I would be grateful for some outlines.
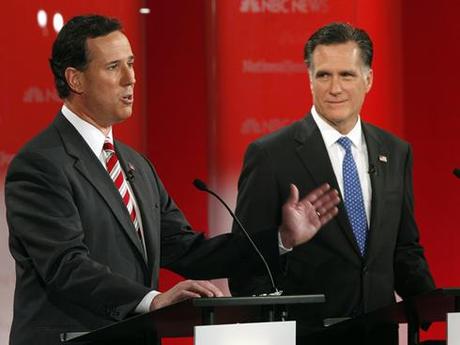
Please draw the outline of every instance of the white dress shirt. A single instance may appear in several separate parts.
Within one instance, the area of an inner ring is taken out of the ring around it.
[[[61,111],[64,116],[74,127],[83,138],[104,167],[106,170],[106,154],[103,150],[104,143],[108,138],[113,144],[113,138],[112,129],[111,127],[107,136],[101,131],[90,123],[85,121],[74,113],[64,104],[62,107]],[[141,301],[136,308],[134,312],[141,313],[149,312],[150,305],[154,297],[161,292],[152,289]],[[133,200],[134,206],[141,231],[143,232],[141,214],[139,209],[132,189],[129,181],[127,181],[129,192]]]
[[[352,130],[347,134],[343,135],[324,120],[317,112],[313,105],[311,113],[321,133],[324,142],[340,189],[343,197],[344,193],[342,166],[345,154],[345,150],[341,145],[337,143],[338,139],[344,136],[348,137],[352,141],[351,150],[357,168],[362,191],[368,227],[370,226],[370,218],[371,206],[372,190],[369,172],[368,150],[361,125],[360,117],[358,115],[358,119]]]

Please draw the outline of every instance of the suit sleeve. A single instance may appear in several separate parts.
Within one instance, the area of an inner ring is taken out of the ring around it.
[[[161,210],[161,266],[169,269],[186,277],[194,279],[211,279],[229,277],[241,272],[248,274],[263,270],[260,259],[255,254],[247,239],[241,234],[224,234],[208,239],[201,233],[195,232],[191,227],[180,210],[169,195],[151,163],[147,160],[152,170],[160,198]],[[260,228],[255,233],[254,239],[272,266],[276,266],[278,262],[277,241],[273,231]]]
[[[277,229],[281,222],[281,215],[282,199],[279,185],[276,179],[274,166],[275,162],[266,150],[262,148],[256,143],[252,143],[248,148],[244,160],[243,167],[238,184],[238,193],[236,210],[236,214],[248,232],[254,234],[259,228],[266,228]],[[230,290],[234,296],[247,296],[270,292],[272,290],[268,275],[264,272],[259,275],[248,275],[241,272],[238,276],[232,277],[229,281]],[[233,233],[241,233],[240,227],[234,222],[232,229]],[[279,267],[270,267],[274,270],[279,273]]]
[[[37,281],[46,290],[49,295],[75,304],[107,319],[118,320],[125,318],[148,292],[148,288],[111,271],[109,267],[94,261],[85,243],[85,234],[79,214],[79,210],[73,199],[72,188],[62,169],[42,154],[28,152],[21,154],[14,159],[9,169],[5,186],[7,217],[10,233],[10,248],[23,277],[20,284],[26,284]],[[31,295],[24,297],[30,299]]]
[[[410,148],[408,148],[405,164],[404,175],[404,189],[401,219],[395,253],[395,287],[398,294],[402,297],[412,296],[429,291],[435,288],[434,282],[424,255],[423,249],[419,242],[419,232],[414,217],[414,204],[412,178],[412,154]]]

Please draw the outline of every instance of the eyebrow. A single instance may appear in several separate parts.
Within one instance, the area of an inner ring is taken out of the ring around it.
[[[346,70],[341,70],[337,73],[340,75],[349,74],[354,75],[358,74],[356,73],[358,72],[352,69],[344,69]],[[320,75],[323,74],[332,74],[332,72],[328,70],[320,70],[322,69],[315,71],[314,76]]]
[[[358,74],[357,71],[353,70],[342,70],[344,71],[340,71],[339,74],[342,75],[348,74],[349,75],[356,75]]]
[[[123,59],[119,59],[115,60],[109,61],[105,64],[108,65],[114,64],[116,63],[120,63],[118,62],[125,60]],[[135,58],[134,55],[130,55],[127,59],[128,62],[132,62],[134,59]]]

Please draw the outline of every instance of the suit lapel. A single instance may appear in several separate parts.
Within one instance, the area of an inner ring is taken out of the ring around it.
[[[151,256],[148,249],[150,244],[154,243],[154,239],[151,231],[145,231],[148,229],[154,229],[154,223],[153,216],[154,212],[144,212],[148,209],[148,205],[152,205],[151,201],[149,202],[147,192],[150,188],[147,184],[145,179],[140,175],[139,168],[134,165],[127,157],[126,153],[123,149],[118,150],[118,146],[115,142],[115,146],[119,155],[119,160],[123,170],[132,176],[129,182],[134,194],[141,216],[144,238],[146,244],[147,256]],[[154,257],[144,257],[147,262]],[[148,264],[149,268],[153,266]]]
[[[111,178],[98,159],[84,140],[72,125],[65,118],[62,114],[58,114],[54,122],[57,129],[61,136],[65,148],[69,155],[75,157],[75,168],[98,192],[107,204],[120,224],[123,230],[139,252],[145,262],[144,252],[126,207],[121,198],[120,194],[116,188]]]
[[[295,135],[295,139],[298,143],[297,152],[299,158],[314,180],[315,184],[320,185],[324,183],[328,183],[340,193],[340,190],[326,147],[319,130],[311,114],[299,123],[300,125]],[[351,245],[359,256],[360,254],[359,249],[345,210],[344,203],[342,202],[338,205],[339,212],[334,221],[336,221],[345,234]],[[340,197],[343,201],[343,196]]]
[[[370,125],[363,123],[363,131],[366,141],[370,171],[370,177],[372,189],[371,214],[367,253],[376,253],[375,246],[382,242],[382,238],[385,234],[378,226],[380,219],[384,213],[384,190],[385,180],[387,177],[386,161],[389,157],[388,151],[383,144],[375,130]],[[371,259],[371,257],[367,257],[367,261]]]

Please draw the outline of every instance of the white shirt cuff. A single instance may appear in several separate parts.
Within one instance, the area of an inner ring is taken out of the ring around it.
[[[135,309],[135,313],[146,313],[150,311],[150,306],[153,300],[157,295],[162,294],[158,291],[154,290],[152,290],[144,296],[144,297]]]
[[[292,248],[287,248],[284,246],[282,241],[280,232],[278,230],[278,240],[279,254],[282,255],[292,251],[294,249]]]

